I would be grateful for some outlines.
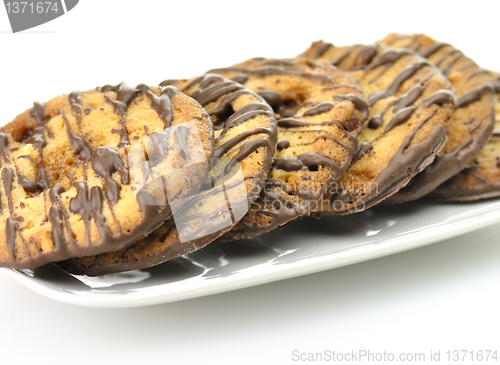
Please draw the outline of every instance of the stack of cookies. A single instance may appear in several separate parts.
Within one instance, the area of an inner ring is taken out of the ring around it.
[[[500,196],[500,75],[482,69],[453,46],[422,35],[390,35],[374,44],[337,47],[322,41],[315,42],[296,58],[282,59],[255,58],[229,67],[214,69],[190,79],[162,81],[159,86],[118,84],[102,86],[85,92],[74,91],[43,103],[38,102],[0,129],[0,267],[35,268],[52,262],[71,273],[92,276],[146,268],[203,248],[213,241],[230,241],[257,236],[306,216],[355,214],[378,204],[396,204],[421,199],[467,201]]]

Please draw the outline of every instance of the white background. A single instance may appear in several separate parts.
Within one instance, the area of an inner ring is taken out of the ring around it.
[[[77,364],[101,363],[140,364],[154,363],[293,364],[293,350],[303,353],[326,351],[421,352],[441,351],[441,361],[447,350],[498,350],[500,357],[499,308],[500,260],[499,227],[492,227],[462,237],[404,253],[343,268],[237,291],[153,307],[113,310],[83,308],[59,303],[33,293],[0,270],[0,363]],[[0,9],[0,123],[6,123],[37,100],[47,100],[59,94],[127,80],[133,83],[157,84],[165,79],[195,76],[211,68],[227,66],[251,57],[294,57],[316,40],[322,39],[338,45],[373,42],[391,32],[427,34],[456,46],[485,68],[500,70],[498,39],[499,2],[475,1],[464,2],[450,1],[311,1],[295,2],[247,1],[136,1],[82,0],[71,12],[49,23],[18,34],[12,35],[5,10]]]

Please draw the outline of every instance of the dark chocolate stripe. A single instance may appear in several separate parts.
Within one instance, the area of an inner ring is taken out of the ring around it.
[[[370,71],[377,67],[384,65],[393,65],[401,58],[408,55],[412,55],[412,51],[405,49],[388,49],[383,51],[376,60],[372,62],[364,68],[365,73]]]
[[[49,210],[49,219],[53,225],[52,228],[52,234],[63,238],[61,242],[64,246],[59,249],[65,250],[67,249],[66,245],[66,241],[63,232],[64,232],[63,225],[64,224],[68,233],[69,244],[73,246],[77,246],[76,240],[73,234],[71,225],[69,221],[69,215],[65,208],[60,196],[65,190],[64,188],[57,186],[53,186],[49,191],[49,196],[52,206]],[[74,182],[70,174],[70,179],[74,185]],[[58,221],[53,221],[53,219],[58,219]],[[53,218],[51,219],[51,213]]]
[[[221,119],[225,119],[226,116],[234,113],[231,103],[239,97],[243,95],[247,95],[248,91],[245,89],[239,89],[227,95],[218,107],[210,111],[209,114],[211,116],[215,116]]]
[[[458,53],[455,58],[450,61],[444,68],[441,68],[442,73],[443,73],[447,78],[453,67],[459,60],[464,58],[463,54],[460,51],[456,50],[454,51],[457,53]]]
[[[271,107],[274,111],[278,111],[280,107],[282,107],[284,103],[284,99],[283,98],[280,94],[275,91],[268,89],[258,90],[257,94],[264,98],[265,100]]]
[[[151,105],[153,109],[157,112],[159,117],[163,120],[165,129],[171,127],[172,118],[173,116],[171,99],[178,91],[175,87],[171,86],[166,86],[161,88],[160,96],[158,96],[152,92],[148,86],[142,84],[137,87],[139,91],[145,93],[151,100]]]
[[[277,143],[277,148],[278,150],[282,150],[290,147],[290,145],[289,141],[285,140],[281,141]]]
[[[8,141],[7,137],[4,133],[0,133],[0,154],[4,160],[4,162],[9,163],[10,161],[7,148],[8,146]]]
[[[335,98],[337,100],[348,100],[354,103],[356,109],[362,114],[362,118],[361,122],[363,122],[368,117],[370,109],[370,105],[362,98],[356,95],[352,94],[349,94],[345,95],[336,95]]]
[[[136,96],[136,88],[132,86],[125,82],[123,82],[116,86],[107,85],[97,89],[105,93],[106,99],[109,103],[113,105],[115,111],[120,117],[119,123],[122,129],[114,129],[111,131],[120,135],[120,141],[118,145],[119,148],[130,144],[128,137],[128,132],[126,126],[126,113],[129,105],[133,100]],[[107,95],[107,91],[115,91],[117,96],[116,95],[116,100],[111,98]]]
[[[94,151],[92,155],[91,162],[93,168],[98,175],[104,179],[104,189],[106,197],[113,206],[118,200],[120,189],[119,185],[112,179],[111,175],[117,170],[120,174],[122,184],[129,184],[129,173],[119,156],[118,152],[106,146],[101,146]]]
[[[372,151],[373,149],[371,142],[366,142],[362,143],[357,146],[352,159],[351,164],[352,165],[356,163],[358,161],[366,154]]]
[[[15,243],[17,226],[17,222],[12,218],[13,210],[13,205],[11,191],[12,191],[13,177],[13,173],[12,168],[6,167],[2,169],[2,178],[4,186],[8,201],[8,205],[10,216],[7,218],[5,231],[6,237],[6,243],[12,260],[16,260]]]
[[[39,160],[37,164],[38,172],[36,183],[39,190],[45,190],[50,187],[49,182],[45,168],[43,159],[42,150],[46,143],[43,131],[44,131],[45,121],[44,105],[39,102],[35,102],[33,107],[29,113],[36,119],[37,126],[33,130],[32,135],[28,141],[28,143],[31,143],[37,151],[39,155]]]
[[[500,93],[500,81],[496,81],[492,83],[492,87],[493,87],[496,94]]]
[[[252,130],[246,131],[239,134],[217,147],[215,148],[214,152],[214,156],[216,159],[221,158],[231,149],[244,140],[253,135],[261,134],[262,133],[271,136],[273,132],[268,128],[260,127]]]
[[[237,153],[225,167],[224,172],[218,176],[217,175],[216,181],[221,179],[229,174],[234,166],[242,161],[259,148],[263,147],[267,148],[271,148],[269,140],[264,138],[257,138],[259,139],[254,139],[247,142],[241,146]]]
[[[448,46],[448,44],[444,43],[436,43],[431,46],[423,50],[419,51],[416,52],[422,56],[422,57],[427,58],[429,57],[438,51],[445,46]]]
[[[91,213],[97,228],[99,232],[101,244],[111,240],[113,236],[108,226],[102,213],[103,207],[103,203],[102,192],[98,186],[93,186],[90,191],[90,205]],[[146,212],[146,208],[141,211]]]
[[[13,209],[12,194],[11,194],[14,175],[12,170],[10,167],[6,167],[2,169],[2,178],[8,202],[9,211],[12,216],[13,213]]]
[[[81,119],[82,104],[81,97],[81,92],[79,91],[72,91],[69,95],[69,101],[73,110],[77,113],[77,119]]]
[[[467,76],[466,81],[468,82],[473,78],[476,76],[483,75],[487,75],[486,71],[481,69],[480,69],[473,72],[468,75]]]
[[[228,130],[241,124],[259,115],[263,115],[271,118],[273,115],[273,113],[268,106],[262,103],[251,103],[247,104],[239,109],[232,115],[228,118],[224,124],[224,128],[220,134],[215,140],[215,143],[219,142],[227,132]]]
[[[68,130],[68,134],[70,142],[76,150],[77,152],[76,156],[83,162],[87,162],[90,161],[92,150],[88,144],[83,137],[82,126],[82,96],[80,91],[72,91],[69,96],[69,101],[71,105],[73,111],[76,112],[76,117],[78,132],[78,137],[72,131]],[[83,164],[83,176],[86,181],[87,179],[87,164]],[[85,111],[85,114],[88,115],[92,109],[90,105]],[[69,129],[69,125],[65,119],[66,128]]]
[[[308,122],[293,118],[283,118],[278,120],[278,126],[284,128],[293,128],[307,126],[331,125],[335,125],[341,129],[343,129],[342,122],[336,120],[330,121],[325,121],[318,123],[316,123]]]
[[[434,62],[434,63],[437,67],[441,69],[442,67],[442,65],[441,64],[453,55],[458,53],[460,59],[460,51],[456,50],[458,49],[451,48],[448,52],[449,53],[444,54],[440,59]]]
[[[71,198],[69,204],[69,209],[71,212],[82,216],[85,226],[86,238],[87,244],[90,244],[90,222],[91,214],[90,203],[88,195],[88,190],[87,185],[83,182],[76,182],[72,185],[74,185],[76,189],[76,193],[75,197]]]
[[[181,157],[185,160],[187,159],[190,154],[189,149],[188,140],[190,133],[190,132],[189,128],[182,124],[178,126],[177,126],[174,131],[174,135],[176,138],[181,151]]]
[[[352,52],[359,47],[361,46],[359,45],[354,45],[348,48],[336,58],[328,62],[332,65],[336,67],[338,67]],[[317,58],[319,57],[314,57]]]
[[[25,191],[30,193],[34,193],[38,191],[38,187],[36,183],[29,180],[17,169],[16,174],[17,172],[17,179],[19,184]]]
[[[316,59],[317,58],[322,56],[329,48],[334,47],[333,44],[320,41],[318,44],[315,55],[312,58]]]
[[[456,107],[461,108],[465,107],[481,99],[485,94],[490,92],[492,93],[494,92],[493,87],[491,83],[487,83],[475,88],[468,91],[464,94],[458,99]]]
[[[52,234],[52,238],[56,250],[64,250],[66,246],[66,241],[64,235],[63,221],[63,217],[60,209],[55,202],[53,203],[49,211],[49,221],[51,222],[52,226],[51,230]]]
[[[92,150],[88,143],[82,138],[76,135],[71,128],[65,115],[63,115],[63,120],[66,127],[67,132],[69,141],[76,151],[76,157],[83,162],[90,162],[92,154]]]
[[[202,106],[205,106],[212,102],[216,101],[221,97],[227,94],[233,93],[235,91],[242,89],[243,87],[242,85],[232,82],[222,82],[215,85],[205,90],[199,89],[194,93],[193,93],[192,97],[198,101]]]
[[[413,63],[403,69],[393,80],[387,88],[379,92],[372,93],[368,99],[370,106],[372,106],[377,102],[382,99],[386,98],[395,94],[401,87],[403,83],[424,67],[429,66],[429,63],[426,61],[422,61]]]
[[[11,257],[11,260],[16,260],[16,248],[15,241],[16,237],[17,223],[12,217],[8,217],[6,221],[5,233],[6,235],[6,243],[9,253]]]
[[[329,112],[331,110],[335,107],[336,104],[332,102],[322,102],[304,112],[302,116],[305,117],[314,116]]]
[[[311,167],[316,166],[324,166],[329,168],[335,171],[339,169],[339,165],[335,161],[331,159],[328,156],[318,153],[311,152],[313,153],[303,153],[295,157],[275,157],[273,167],[273,169],[280,169],[286,171],[294,171],[307,170]]]
[[[392,129],[406,122],[413,114],[416,109],[415,105],[410,107],[407,107],[396,112],[393,116],[393,117],[387,126],[384,132],[385,133],[389,132]]]
[[[424,105],[426,107],[428,107],[433,104],[441,105],[448,104],[452,104],[453,108],[455,106],[457,102],[455,96],[453,92],[449,90],[439,90],[434,93],[426,99],[425,98]]]

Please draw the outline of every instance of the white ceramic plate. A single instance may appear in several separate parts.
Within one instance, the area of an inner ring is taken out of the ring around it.
[[[38,293],[63,302],[92,307],[127,307],[142,306],[175,301],[238,289],[342,266],[426,245],[469,232],[500,221],[500,199],[474,203],[455,203],[419,202],[395,206],[375,207],[364,212],[348,216],[324,217],[319,220],[309,218],[301,220],[257,238],[225,243],[214,243],[196,252],[149,269],[92,278],[70,275],[51,264],[35,270],[8,270],[17,280]]]

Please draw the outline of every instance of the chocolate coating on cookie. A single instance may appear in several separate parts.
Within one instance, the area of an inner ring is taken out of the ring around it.
[[[180,208],[169,221],[143,239],[120,250],[99,255],[73,259],[58,263],[61,267],[75,274],[96,275],[145,268],[202,248],[229,230],[247,213],[250,206],[258,196],[270,170],[277,139],[277,125],[274,112],[265,100],[240,84],[215,74],[207,74],[190,80],[176,81],[165,81],[162,85],[173,84],[202,104],[214,122],[215,130],[215,140],[214,159],[209,176],[199,194],[183,201]]]
[[[428,61],[409,50],[390,49],[379,45],[338,47],[320,42],[315,42],[301,56],[316,57],[317,61],[334,64],[348,71],[360,84],[368,98],[371,109],[370,114],[362,128],[360,142],[351,165],[338,181],[337,186],[333,187],[324,201],[312,209],[312,213],[335,214],[347,214],[361,211],[378,203],[394,194],[405,185],[418,173],[431,163],[437,153],[443,146],[451,113],[455,105],[455,97],[449,83]]]
[[[457,174],[439,186],[426,196],[426,198],[450,201],[471,201],[500,196],[500,91],[500,73],[488,72],[493,81],[493,87],[495,91],[494,101],[495,111],[495,125],[492,136],[470,164]]]
[[[399,203],[416,199],[426,195],[470,164],[491,136],[494,123],[493,98],[493,90],[490,77],[470,59],[451,45],[439,42],[424,35],[414,35],[410,36],[391,34],[379,43],[391,47],[412,49],[428,59],[432,63],[437,66],[450,81],[456,94],[457,102],[450,124],[447,141],[433,163],[421,173],[416,176],[405,188],[389,199],[386,203]]]
[[[156,228],[171,215],[171,204],[177,200],[198,192],[208,172],[207,161],[212,155],[213,128],[210,119],[199,103],[172,87],[152,88],[142,85],[135,87],[123,83],[116,86],[106,86],[83,92],[75,91],[68,95],[62,95],[45,103],[35,102],[32,108],[21,114],[3,128],[0,136],[2,173],[0,218],[0,245],[0,266],[19,268],[33,268],[49,262],[116,249],[140,239]],[[169,147],[162,150],[151,141],[157,136]],[[151,101],[156,98],[162,101],[160,106]],[[148,156],[154,156],[156,161],[148,160]],[[149,137],[145,132],[149,128]]]

